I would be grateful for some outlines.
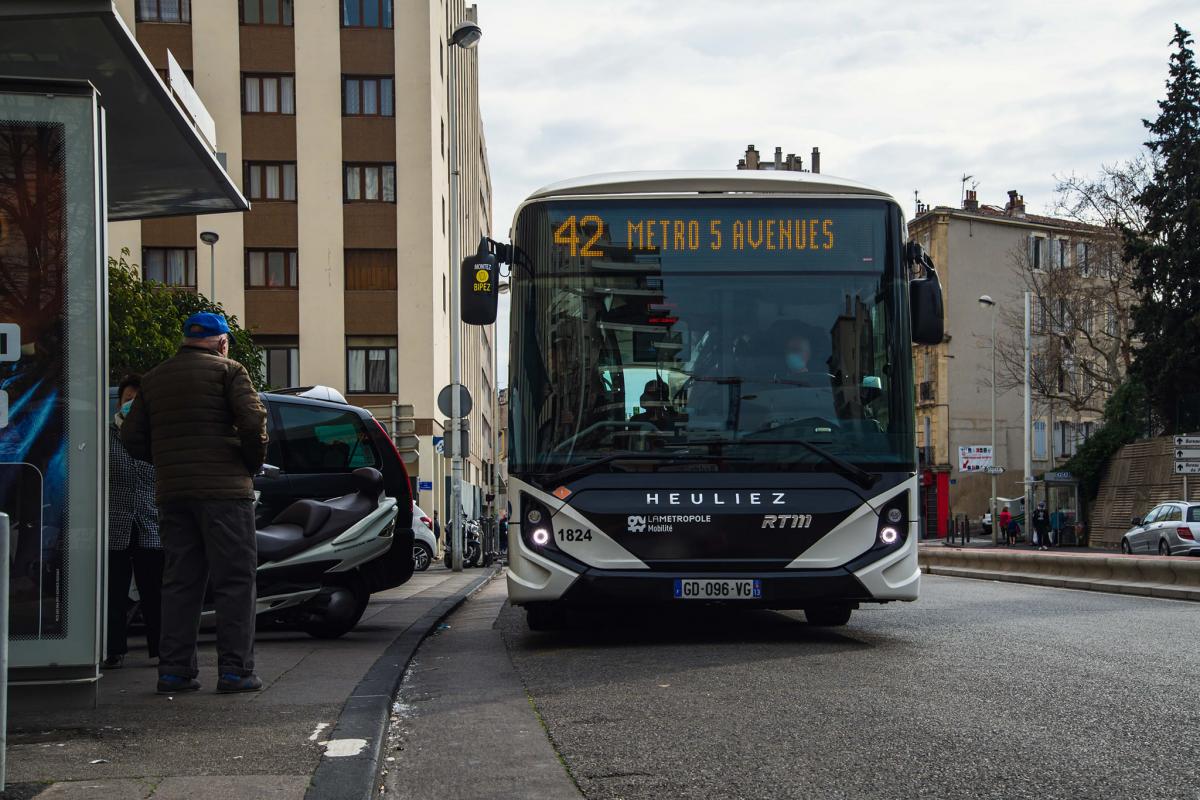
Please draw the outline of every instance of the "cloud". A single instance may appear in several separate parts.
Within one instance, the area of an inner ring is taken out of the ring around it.
[[[748,142],[770,155],[776,145],[806,158],[813,145],[821,147],[823,170],[891,191],[911,213],[915,188],[927,203],[957,203],[964,172],[976,176],[983,203],[1002,203],[1007,188],[1022,190],[1030,209],[1044,209],[1052,200],[1053,174],[1095,172],[1101,164],[1135,156],[1146,136],[1139,120],[1153,116],[1163,89],[1174,22],[1200,30],[1200,11],[1193,0],[1163,0],[1152,5],[1104,0],[1051,3],[1022,0],[987,4],[942,0],[814,2],[807,0],[590,0],[477,0],[485,35],[480,47],[482,100],[495,195],[495,229],[502,237],[520,200],[541,185],[576,175],[638,169],[733,168]]]

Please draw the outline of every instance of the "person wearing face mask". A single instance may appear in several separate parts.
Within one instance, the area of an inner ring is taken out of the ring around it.
[[[204,312],[192,315],[184,324],[184,341],[177,354],[148,372],[122,427],[122,440],[132,456],[155,463],[156,493],[165,558],[158,693],[171,694],[198,690],[197,633],[207,584],[211,581],[216,615],[219,692],[259,691],[263,684],[254,671],[256,547],[253,505],[253,476],[262,468],[267,447],[266,412],[243,365],[229,358],[229,326],[222,315]]]
[[[120,382],[118,393],[120,406],[109,427],[109,512],[106,658],[102,665],[108,670],[122,667],[127,653],[127,622],[131,579],[135,580],[145,625],[149,658],[156,659],[159,653],[161,591],[164,559],[158,526],[158,515],[155,503],[155,467],[131,456],[122,443],[120,431],[141,386],[140,375],[129,375]]]
[[[669,388],[665,381],[655,378],[645,384],[640,400],[641,412],[630,417],[630,422],[638,422],[649,423],[662,430],[669,430],[673,428],[676,422],[682,420],[682,416],[671,408]]]

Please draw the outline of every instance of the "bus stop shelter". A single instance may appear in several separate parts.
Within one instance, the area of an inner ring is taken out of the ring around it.
[[[181,72],[164,83],[109,0],[8,0],[0,5],[0,512],[9,518],[11,533],[4,612],[10,621],[8,674],[14,703],[94,704],[103,644],[105,550],[107,513],[107,222],[162,216],[245,211],[250,207],[222,166],[211,118]]]

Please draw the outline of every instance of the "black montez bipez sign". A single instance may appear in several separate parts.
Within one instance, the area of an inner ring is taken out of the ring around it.
[[[489,325],[495,322],[497,314],[499,269],[496,256],[489,254],[478,254],[464,259],[460,269],[461,291],[461,314],[463,322],[472,325]]]

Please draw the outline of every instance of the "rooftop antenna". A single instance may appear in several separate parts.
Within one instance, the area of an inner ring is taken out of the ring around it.
[[[960,207],[962,206],[965,201],[965,195],[967,183],[972,180],[975,176],[964,173],[961,178]],[[978,184],[976,181],[971,188],[974,189]]]

